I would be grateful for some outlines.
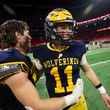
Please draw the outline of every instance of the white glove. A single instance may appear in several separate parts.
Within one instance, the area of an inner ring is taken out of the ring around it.
[[[33,109],[29,106],[25,106],[25,109],[28,110],[35,110]]]
[[[70,106],[68,105],[74,104],[78,102],[83,93],[83,83],[82,79],[78,78],[76,83],[76,87],[75,88],[71,94],[64,97],[66,102],[66,106],[64,107]]]
[[[42,70],[43,67],[42,66],[38,61],[36,61],[36,65],[35,63],[37,69],[40,70]]]
[[[42,70],[43,67],[42,67],[41,63],[37,60],[32,60],[32,61],[38,70]]]

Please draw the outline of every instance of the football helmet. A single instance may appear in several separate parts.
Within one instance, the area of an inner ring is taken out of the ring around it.
[[[61,40],[63,43],[68,44],[73,42],[74,33],[75,33],[74,29],[76,25],[76,21],[74,20],[72,15],[68,10],[61,8],[57,8],[55,9],[48,14],[45,20],[44,27],[46,37],[50,39],[51,40]],[[62,38],[61,38],[56,29],[56,24],[60,24],[58,23],[69,23],[70,27],[70,32],[69,33],[71,36],[71,38],[67,40],[65,40]]]

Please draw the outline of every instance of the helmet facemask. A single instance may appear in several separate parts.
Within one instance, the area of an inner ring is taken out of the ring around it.
[[[73,40],[74,36],[74,29],[72,21],[71,23],[65,22],[61,22],[63,23],[59,23],[55,24],[55,29],[53,30],[56,36],[56,39],[61,41],[62,44],[67,44],[65,43],[70,42],[70,40]]]
[[[50,12],[45,21],[44,26],[46,37],[50,39],[52,41],[54,40],[59,41],[63,44],[68,44],[73,41],[74,34],[75,30],[74,32],[74,28],[76,24],[76,23],[73,19],[72,15],[66,10],[64,9],[57,9],[53,10],[52,12]],[[70,36],[69,39],[65,39],[62,37],[60,36],[64,34],[63,33],[62,31],[61,33],[57,31],[57,27],[61,25],[61,26],[64,25],[68,25],[69,27],[69,32],[67,34]]]

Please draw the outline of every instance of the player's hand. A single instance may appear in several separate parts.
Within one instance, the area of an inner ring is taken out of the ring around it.
[[[35,110],[33,109],[29,106],[25,106],[25,109],[28,110]]]
[[[104,101],[106,106],[109,108],[110,108],[110,96],[106,93],[101,95],[103,96],[102,97]]]
[[[82,95],[83,93],[83,83],[82,79],[78,78],[76,83],[76,87],[75,88],[71,94],[64,97],[66,102],[66,106],[65,107],[70,105],[73,104],[77,103]]]
[[[75,97],[75,102],[78,102],[83,93],[83,82],[81,78],[78,78],[76,84],[76,86],[72,93],[73,97]]]
[[[42,70],[43,67],[42,66],[39,61],[33,60],[32,61],[33,65],[35,65],[38,70]]]
[[[107,92],[105,88],[101,85],[101,86],[97,88],[103,99],[107,107],[110,108],[110,97]]]

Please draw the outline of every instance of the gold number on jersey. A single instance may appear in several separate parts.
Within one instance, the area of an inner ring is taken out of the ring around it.
[[[58,68],[59,67],[53,67],[51,71],[50,70],[51,76],[52,74],[55,78],[56,83],[55,92],[56,93],[61,93],[65,92],[65,89],[62,85],[62,83],[59,75]],[[64,74],[66,74],[67,78],[67,85],[69,86],[66,87],[66,91],[71,92],[73,90],[74,86],[72,80],[72,66],[70,65],[71,66],[67,66],[64,70]]]

